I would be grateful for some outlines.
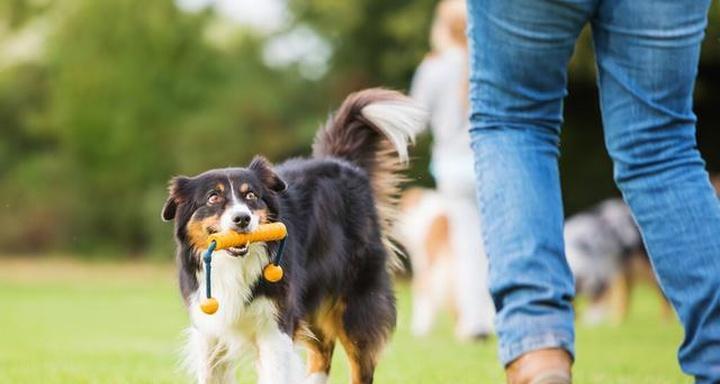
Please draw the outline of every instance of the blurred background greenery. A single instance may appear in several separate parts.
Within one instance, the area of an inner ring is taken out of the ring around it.
[[[427,37],[435,0],[271,0],[255,1],[169,0],[3,0],[0,4],[0,229],[0,255],[63,253],[117,257],[141,257],[149,255],[170,259],[172,244],[169,225],[160,222],[159,211],[165,199],[166,181],[174,174],[193,174],[208,168],[244,164],[258,152],[275,161],[306,154],[317,126],[348,92],[374,85],[406,90],[416,65],[428,51]],[[573,60],[561,162],[567,213],[571,213],[616,193],[612,181],[612,170],[602,143],[589,35],[585,30]],[[696,95],[700,147],[711,170],[720,172],[720,41],[719,9],[714,5],[703,54]],[[433,185],[427,170],[429,138],[425,137],[414,151],[413,184]]]

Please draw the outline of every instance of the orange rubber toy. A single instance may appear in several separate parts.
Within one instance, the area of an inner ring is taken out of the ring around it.
[[[206,246],[209,247],[211,242],[215,241],[216,245],[215,249],[218,250],[236,246],[241,246],[249,243],[256,242],[275,241],[284,239],[287,235],[287,228],[283,223],[277,222],[275,223],[263,224],[259,226],[257,230],[249,233],[241,233],[233,231],[229,231],[221,233],[217,233],[209,236]]]
[[[213,234],[208,239],[207,250],[203,258],[205,263],[206,283],[206,298],[200,303],[200,307],[203,312],[210,315],[215,313],[219,308],[219,302],[211,294],[211,268],[212,252],[215,250],[238,246],[246,245],[253,242],[281,241],[278,250],[274,259],[263,268],[263,278],[272,284],[282,280],[284,273],[282,268],[279,264],[284,248],[287,231],[286,226],[282,223],[278,223],[263,224],[259,226],[257,230],[249,233],[240,233],[233,231]]]

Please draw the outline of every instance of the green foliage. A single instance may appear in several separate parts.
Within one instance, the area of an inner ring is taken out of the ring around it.
[[[206,40],[204,31],[216,20],[207,12],[196,15],[180,12],[171,1],[112,0],[104,1],[83,0],[57,3],[49,13],[55,27],[47,42],[46,55],[40,64],[21,65],[0,76],[0,118],[4,127],[0,149],[3,203],[0,225],[9,229],[0,236],[0,247],[21,250],[39,250],[51,248],[129,252],[143,251],[157,244],[169,244],[169,226],[160,226],[158,212],[164,200],[165,182],[175,173],[197,173],[207,168],[243,164],[254,154],[261,152],[278,159],[311,140],[317,115],[307,113],[318,109],[319,98],[307,98],[307,94],[318,92],[318,87],[291,74],[272,72],[261,63],[258,38],[239,30],[223,51]]]
[[[189,13],[179,10],[172,0],[11,0],[0,2],[0,43],[32,27],[46,40],[40,58],[8,64],[6,58],[0,56],[0,228],[0,249],[18,251],[68,250],[108,254],[137,254],[159,249],[170,255],[170,226],[159,221],[158,212],[165,199],[165,183],[173,174],[194,174],[211,167],[242,165],[258,152],[274,160],[307,153],[316,127],[348,92],[375,85],[406,90],[416,65],[428,51],[428,35],[435,0],[289,0],[292,20],[279,34],[304,25],[319,33],[332,47],[329,71],[320,79],[306,80],[297,65],[270,69],[262,60],[264,43],[275,36],[230,26],[211,10]],[[593,94],[594,70],[590,37],[587,30],[580,40],[571,68],[571,93],[564,139],[568,149],[561,158],[569,213],[614,193],[610,178],[610,166],[602,146],[598,112]],[[718,121],[716,88],[720,67],[718,9],[713,7],[698,88],[698,109],[703,111],[701,123],[710,128]],[[424,136],[413,153],[415,160],[410,173],[415,184],[433,185],[427,170],[429,138]],[[712,168],[720,168],[720,154],[709,149],[720,143],[720,132],[701,127],[701,146]]]

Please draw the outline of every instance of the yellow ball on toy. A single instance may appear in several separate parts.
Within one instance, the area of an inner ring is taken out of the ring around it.
[[[205,313],[208,314],[213,314],[217,311],[219,307],[219,303],[216,299],[211,297],[212,298],[207,298],[203,299],[200,305],[201,310]]]
[[[263,275],[266,280],[273,283],[280,281],[283,277],[283,272],[282,268],[278,265],[273,264],[269,264],[264,267],[263,271]]]

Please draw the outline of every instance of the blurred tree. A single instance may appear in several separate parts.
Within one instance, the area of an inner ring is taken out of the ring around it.
[[[162,244],[168,244],[166,228],[157,224],[166,181],[174,173],[194,173],[210,167],[242,164],[258,151],[273,157],[309,141],[314,129],[308,122],[317,117],[306,112],[319,109],[305,93],[315,91],[317,86],[291,76],[279,74],[267,69],[259,58],[259,39],[239,29],[223,51],[208,42],[204,33],[215,20],[209,12],[193,15],[180,12],[171,1],[112,0],[108,1],[77,0],[55,3],[52,10],[54,29],[47,42],[46,57],[38,68],[20,65],[0,79],[0,118],[4,127],[0,158],[5,166],[0,171],[4,207],[0,222],[12,230],[0,235],[0,242],[6,249],[33,250],[55,247],[83,250],[141,251],[152,245],[154,237],[163,236]],[[308,128],[294,131],[290,126],[298,123]]]
[[[288,0],[291,19],[280,31],[261,32],[237,25],[231,26],[211,9],[189,14],[178,9],[172,0],[9,0],[0,2],[0,225],[0,251],[84,251],[89,253],[120,254],[147,252],[170,256],[170,227],[159,221],[158,212],[166,197],[165,183],[173,174],[193,174],[209,168],[244,164],[257,152],[277,161],[290,156],[307,154],[316,128],[349,92],[374,85],[406,90],[416,66],[429,50],[428,36],[435,0]],[[572,65],[561,161],[567,210],[572,212],[616,192],[611,182],[611,167],[604,150],[594,84],[594,69],[589,31],[583,32]],[[720,84],[720,62],[718,12],[714,7],[698,83],[698,111],[700,115],[700,145],[712,169],[720,171],[720,132],[713,129],[720,119],[715,91]],[[310,73],[302,65],[267,65],[266,42],[297,29],[314,32],[329,46],[328,68]],[[22,36],[42,35],[42,52],[12,61],[3,49]],[[433,185],[427,171],[429,137],[423,137],[414,152],[413,184]]]

